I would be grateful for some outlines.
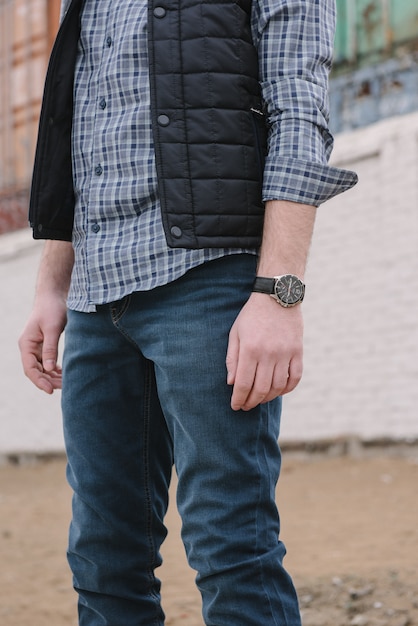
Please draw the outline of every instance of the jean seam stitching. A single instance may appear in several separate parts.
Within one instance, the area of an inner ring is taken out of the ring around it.
[[[145,497],[145,532],[148,545],[149,555],[149,561],[147,570],[147,574],[150,585],[149,597],[156,601],[155,608],[155,617],[152,622],[156,626],[160,626],[161,622],[161,608],[160,599],[156,593],[151,589],[156,580],[154,570],[156,565],[155,556],[155,545],[152,534],[152,521],[153,515],[152,506],[151,489],[149,483],[149,436],[151,411],[150,404],[151,394],[152,374],[151,372],[153,365],[149,360],[145,362],[144,382],[143,427],[142,433],[143,437],[144,452],[143,463],[143,485]],[[127,296],[120,302],[110,306],[110,313],[112,321],[117,331],[140,352],[139,346],[126,330],[119,325],[120,320],[126,312],[131,301],[131,296]],[[118,309],[117,304],[121,307]]]
[[[146,506],[145,516],[146,514],[146,533],[149,549],[149,557],[148,576],[151,586],[155,581],[154,569],[156,565],[155,560],[155,545],[152,534],[152,516],[153,518],[151,491],[149,483],[149,437],[150,415],[151,382],[152,378],[151,373],[152,364],[148,361],[145,366],[144,385],[144,421],[143,419],[144,457],[143,461],[144,467],[144,482],[143,480]],[[159,626],[160,623],[158,615],[160,608],[160,604],[156,605],[155,625]],[[149,596],[159,601],[159,599],[154,592],[150,589]]]
[[[265,448],[261,448],[260,443],[261,433],[262,429],[267,427],[264,423],[263,416],[261,410],[258,427],[255,447],[256,451],[257,463],[259,471],[259,492],[256,510],[256,531],[255,554],[257,561],[260,580],[263,590],[267,606],[269,607],[269,613],[275,624],[277,623],[271,601],[265,585],[265,577],[263,569],[263,563],[259,548],[259,526],[258,521],[260,510],[260,502],[262,498],[263,481],[261,478],[263,471],[262,463],[260,459],[260,452],[262,455],[264,464],[268,465]],[[268,482],[271,483],[271,475]]]
[[[117,303],[110,304],[110,312],[113,324],[117,324],[128,309],[130,302],[131,298],[130,294]]]

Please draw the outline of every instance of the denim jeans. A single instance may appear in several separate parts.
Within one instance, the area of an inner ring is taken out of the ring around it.
[[[69,311],[65,342],[62,401],[68,465],[68,479],[73,491],[73,517],[70,529],[68,557],[79,598],[80,626],[163,626],[165,617],[160,604],[160,582],[153,571],[161,564],[160,547],[166,535],[164,521],[173,462],[178,475],[177,505],[183,522],[182,536],[190,566],[197,571],[196,581],[202,595],[204,621],[209,626],[300,626],[300,618],[294,586],[281,563],[286,550],[279,540],[279,519],[275,501],[275,486],[281,469],[278,442],[281,403],[279,399],[246,412],[230,409],[231,388],[226,384],[225,359],[229,329],[250,293],[255,271],[255,259],[250,255],[234,255],[196,267],[179,280],[148,292],[137,292],[116,303],[99,306],[96,314]]]

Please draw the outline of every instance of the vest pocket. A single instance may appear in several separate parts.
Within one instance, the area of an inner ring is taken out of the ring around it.
[[[267,152],[267,130],[264,112],[260,108],[252,107],[250,109],[251,116],[255,139],[256,158],[260,175],[260,180],[263,178],[265,161]]]

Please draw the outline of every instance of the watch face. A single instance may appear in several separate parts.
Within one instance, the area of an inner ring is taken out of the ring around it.
[[[276,281],[274,289],[275,289],[275,294],[279,301],[285,306],[293,306],[303,300],[304,294],[304,285],[300,279],[293,275],[288,274],[280,277]]]

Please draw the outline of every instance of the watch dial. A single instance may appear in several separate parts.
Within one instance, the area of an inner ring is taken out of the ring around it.
[[[303,300],[304,292],[304,286],[301,280],[293,275],[284,275],[277,280],[275,286],[275,292],[278,299],[286,306],[291,306]]]

